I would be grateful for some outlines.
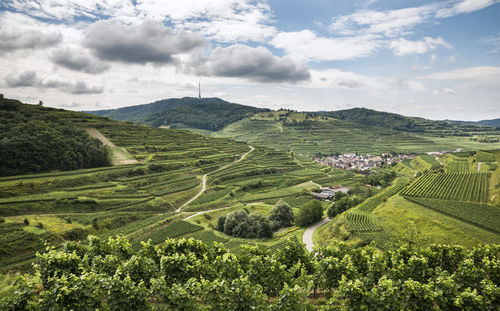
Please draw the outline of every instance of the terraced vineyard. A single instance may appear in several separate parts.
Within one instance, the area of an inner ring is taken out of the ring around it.
[[[469,172],[469,165],[468,161],[449,161],[447,165],[446,171],[449,172]]]
[[[229,125],[215,135],[225,137],[233,137],[239,141],[244,141],[250,144],[264,146],[283,151],[292,151],[298,155],[312,156],[319,152],[326,154],[337,152],[359,152],[363,153],[396,151],[400,152],[409,151],[421,152],[435,145],[431,140],[400,132],[337,120],[329,117],[315,116],[311,114],[286,111],[276,111],[271,114],[267,112],[257,114],[250,118],[244,119]]]
[[[393,183],[393,184],[376,195],[368,199],[359,205],[358,204],[358,209],[362,211],[369,212],[371,211],[390,197],[396,194],[408,184],[409,180],[406,178],[397,178]]]
[[[497,159],[495,154],[490,152],[484,151],[478,151],[475,156],[478,162],[495,162]]]
[[[477,203],[484,203],[488,202],[488,183],[489,173],[474,173],[426,173],[413,183],[401,192],[402,195],[410,197],[420,197],[444,200],[463,201]]]
[[[351,212],[347,212],[346,215],[346,221],[348,230],[352,232],[378,232],[383,231],[382,227],[374,222],[372,218],[367,214],[363,213]]]

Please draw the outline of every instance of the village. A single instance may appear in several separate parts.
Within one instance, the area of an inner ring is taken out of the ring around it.
[[[359,155],[355,153],[346,153],[341,155],[335,155],[323,157],[315,157],[314,160],[320,164],[325,165],[336,168],[348,170],[366,171],[376,167],[379,167],[385,164],[389,164],[396,163],[405,159],[411,159],[415,158],[415,154],[397,154],[383,153],[379,155],[373,155],[367,154],[363,155]]]

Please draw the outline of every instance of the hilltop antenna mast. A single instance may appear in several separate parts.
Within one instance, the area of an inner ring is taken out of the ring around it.
[[[201,99],[201,82],[199,82],[199,99]]]

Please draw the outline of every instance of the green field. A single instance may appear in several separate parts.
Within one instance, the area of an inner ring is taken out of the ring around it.
[[[489,201],[488,190],[488,185],[489,173],[426,173],[408,187],[402,191],[402,195],[413,197],[422,197],[436,199],[461,201],[479,203],[484,203]]]

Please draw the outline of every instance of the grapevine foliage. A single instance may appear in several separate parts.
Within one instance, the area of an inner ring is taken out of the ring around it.
[[[193,239],[168,240],[156,245],[145,241],[139,250],[134,250],[128,240],[120,237],[104,240],[91,236],[85,242],[68,242],[62,250],[49,249],[38,256],[34,274],[18,276],[14,295],[0,302],[0,310],[272,310],[327,310],[339,308],[353,310],[496,310],[500,304],[500,245],[479,246],[470,250],[455,245],[432,245],[420,250],[408,245],[383,253],[370,245],[354,249],[340,243],[318,250],[313,254],[307,252],[297,239],[291,239],[275,252],[259,246],[245,246],[239,255],[232,254],[216,241],[210,246]],[[310,299],[318,294],[328,297],[320,300]]]

